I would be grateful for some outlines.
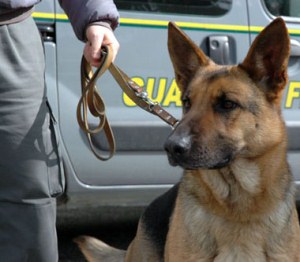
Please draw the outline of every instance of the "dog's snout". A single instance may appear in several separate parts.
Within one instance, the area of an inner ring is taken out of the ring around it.
[[[184,124],[184,122],[180,122],[178,126],[175,128],[166,141],[164,146],[165,150],[167,153],[169,162],[172,166],[176,166],[178,165],[182,167],[185,167],[187,162],[189,161],[191,152],[192,152],[193,142],[193,137],[191,133],[190,134],[190,129],[189,125]]]
[[[180,157],[184,156],[187,152],[189,152],[191,145],[191,141],[189,136],[179,138],[175,136],[172,136],[166,141],[165,146],[165,150],[170,154],[176,157]]]

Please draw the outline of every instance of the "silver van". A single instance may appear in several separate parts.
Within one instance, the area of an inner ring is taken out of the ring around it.
[[[55,115],[59,121],[59,128],[63,149],[63,159],[67,184],[66,192],[67,200],[58,207],[59,221],[74,222],[74,218],[86,220],[89,214],[97,214],[97,219],[117,219],[118,215],[131,214],[124,209],[144,206],[179,180],[183,170],[169,166],[163,147],[164,142],[170,130],[168,126],[154,116],[136,107],[123,93],[108,72],[99,82],[106,104],[108,117],[116,137],[117,149],[116,155],[109,161],[101,162],[91,153],[85,136],[79,128],[76,119],[76,109],[81,90],[79,70],[83,44],[76,40],[69,22],[56,0],[43,0],[32,14],[44,38],[47,65],[46,72],[49,99]],[[216,62],[222,64],[235,64],[241,62],[245,56],[253,39],[275,16],[282,16],[286,21],[291,37],[291,55],[289,63],[289,81],[282,104],[283,112],[289,136],[289,147],[288,158],[294,175],[297,188],[300,188],[300,17],[300,0],[295,0],[159,0],[115,0],[121,15],[120,26],[115,32],[121,46],[116,62],[130,77],[145,88],[152,99],[158,102],[175,116],[180,118],[181,112],[180,95],[175,80],[167,49],[167,21],[174,21]],[[99,150],[106,152],[108,148],[102,135],[96,135],[94,140]],[[296,198],[300,199],[300,190]]]

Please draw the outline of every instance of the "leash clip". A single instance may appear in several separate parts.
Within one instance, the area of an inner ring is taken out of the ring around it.
[[[130,87],[134,92],[136,96],[140,98],[145,102],[148,104],[148,109],[151,113],[153,111],[153,107],[156,105],[158,105],[158,103],[153,101],[148,97],[148,93],[147,92],[143,90],[143,88],[136,84],[134,81],[130,80],[128,83]]]
[[[148,96],[148,93],[145,91],[143,91],[139,93],[137,92],[136,91],[136,96],[142,99],[148,104],[150,112],[151,111],[153,111],[153,107],[156,105],[158,105],[158,103],[157,102],[153,102]]]
[[[143,90],[144,89],[132,80],[130,80],[128,76],[124,73],[122,73],[125,79],[127,79],[126,84],[128,85],[126,85],[130,90],[135,97],[134,99],[131,95],[132,100],[139,106],[146,111],[155,115],[162,119],[165,122],[175,128],[178,122],[178,120],[172,116],[172,115],[162,108],[158,102],[155,102],[150,99],[147,92]],[[123,89],[128,96],[127,90],[128,89]]]

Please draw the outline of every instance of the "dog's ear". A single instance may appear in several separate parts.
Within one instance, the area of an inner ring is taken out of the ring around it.
[[[173,64],[175,75],[176,80],[179,87],[182,92],[186,88],[188,84],[195,74],[198,69],[209,64],[209,63],[213,63],[201,50],[187,35],[172,22],[170,22],[168,28],[168,47],[171,60]]]
[[[288,77],[287,74],[287,70],[290,48],[290,41],[288,31],[282,18],[277,18],[264,29],[256,38],[251,46],[249,51],[243,63],[239,65],[242,68],[247,71],[250,77],[263,88],[266,93],[268,99],[271,101],[281,97],[281,92],[284,88],[287,82]]]

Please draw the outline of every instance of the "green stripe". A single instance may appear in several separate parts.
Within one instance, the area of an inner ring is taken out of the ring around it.
[[[236,30],[218,29],[214,29],[198,28],[194,28],[190,27],[180,26],[180,28],[184,30],[195,31],[215,32],[232,33],[239,33],[248,34],[249,32],[250,31],[240,30]],[[149,28],[158,29],[167,29],[167,26],[161,25],[153,25],[141,24],[137,24],[121,23],[120,26],[129,27]],[[251,33],[255,33],[257,32],[253,32]]]
[[[184,30],[197,31],[209,32],[228,33],[234,33],[247,34],[249,33],[254,34],[258,34],[264,27],[255,27],[249,28],[246,26],[227,25],[215,24],[190,23],[189,23],[183,22],[178,22],[179,27]],[[160,29],[166,29],[167,27],[168,21],[146,20],[141,19],[121,18],[120,27],[134,27]],[[69,21],[66,15],[62,14],[57,14],[55,17],[55,14],[34,12],[33,17],[36,21],[49,22],[53,22],[54,20],[57,22],[68,23]],[[290,30],[290,36],[296,37],[300,37],[300,30],[295,30]]]

